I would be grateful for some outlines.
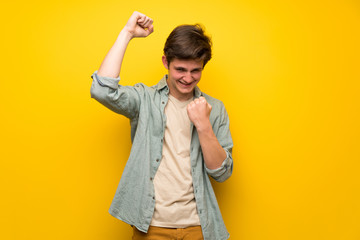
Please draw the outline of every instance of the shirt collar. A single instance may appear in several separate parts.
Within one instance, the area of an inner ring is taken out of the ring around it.
[[[160,90],[159,91],[163,89],[164,88],[166,88],[167,92],[168,92],[167,79],[168,75],[166,75],[168,74],[164,75],[164,77],[154,86],[156,90]]]
[[[169,93],[168,85],[167,84],[167,80],[168,76],[166,73],[163,78],[154,86],[156,90],[161,91],[159,90],[165,89],[167,94]],[[198,86],[195,86],[194,91],[194,97],[197,98],[198,98],[203,95],[201,91]]]

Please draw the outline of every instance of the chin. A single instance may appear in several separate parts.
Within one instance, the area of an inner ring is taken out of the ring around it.
[[[190,89],[181,89],[180,92],[184,94],[189,94],[193,92],[194,88]]]

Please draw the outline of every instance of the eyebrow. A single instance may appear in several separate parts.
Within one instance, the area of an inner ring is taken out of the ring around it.
[[[182,67],[173,67],[177,70],[188,70],[186,68]]]
[[[177,70],[184,70],[186,71],[189,70],[183,67],[175,67],[177,66],[173,67]],[[201,68],[195,68],[190,71],[200,71],[203,69]]]

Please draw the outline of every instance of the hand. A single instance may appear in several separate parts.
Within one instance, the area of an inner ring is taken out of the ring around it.
[[[209,117],[212,109],[212,106],[208,103],[204,97],[199,97],[193,101],[188,104],[187,108],[187,112],[189,117],[191,121],[197,129],[198,130],[202,130],[208,128],[206,127],[211,127],[210,121]]]
[[[146,37],[151,34],[154,30],[153,24],[153,20],[145,15],[136,11],[131,15],[131,16],[128,21],[123,30],[127,31],[130,34],[131,38],[138,37]]]

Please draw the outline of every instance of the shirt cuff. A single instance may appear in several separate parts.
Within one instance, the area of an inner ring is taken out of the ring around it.
[[[92,80],[93,79],[95,78],[98,83],[102,86],[106,86],[111,88],[116,89],[118,88],[118,84],[120,80],[120,77],[115,78],[109,77],[100,76],[97,74],[98,70],[96,70],[91,76]]]
[[[230,155],[231,154],[227,151],[225,151],[227,155],[226,159],[222,162],[222,164],[219,168],[215,169],[208,169],[205,164],[205,166],[206,170],[210,176],[211,176],[215,179],[219,179],[224,173],[226,173],[231,166],[232,162]]]

